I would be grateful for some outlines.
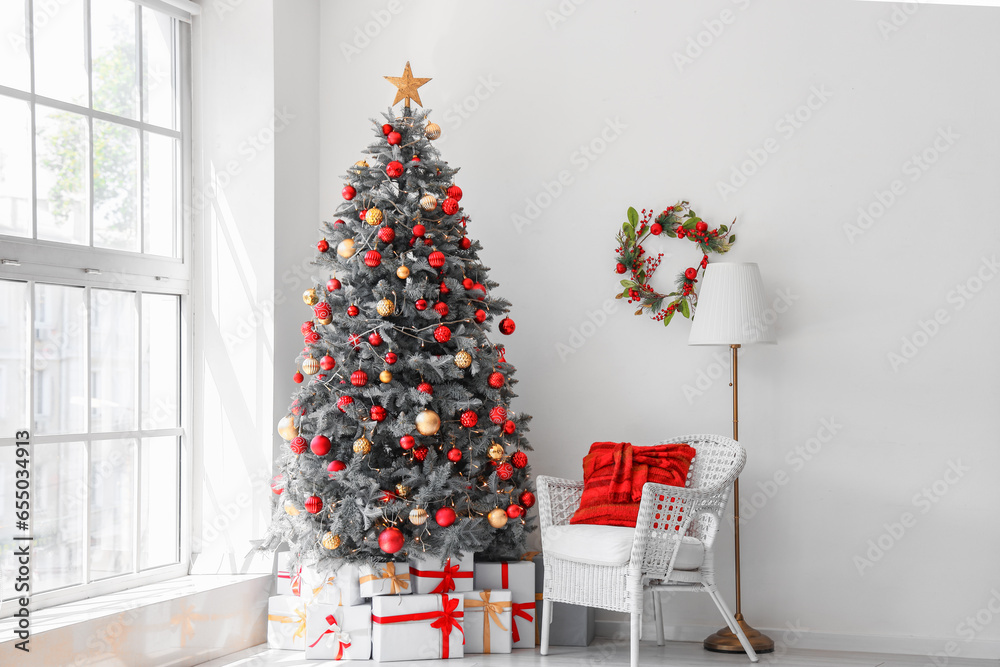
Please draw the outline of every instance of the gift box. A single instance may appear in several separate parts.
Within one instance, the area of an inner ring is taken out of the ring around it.
[[[410,558],[409,567],[415,594],[436,594],[452,592],[461,593],[472,591],[474,587],[473,582],[473,553],[463,553],[460,559],[448,559],[444,561],[437,559]]]
[[[588,646],[593,640],[595,636],[595,613],[593,608],[558,602],[552,602],[552,622],[549,627],[549,646]],[[543,619],[543,599],[544,569],[542,557],[536,557],[534,561],[536,565],[536,640],[540,644],[540,630]]]
[[[372,638],[373,658],[376,662],[409,660],[462,658],[464,654],[463,609],[463,594],[414,594],[406,596],[381,596],[372,598]]]
[[[512,561],[508,562],[494,563],[475,562],[475,589],[508,590],[512,593],[512,639],[514,648],[532,648],[536,646],[535,629],[535,563],[528,561]]]
[[[301,569],[300,596],[309,604],[313,603],[330,604],[338,606],[349,606],[360,605],[363,601],[360,590],[360,577],[359,568],[355,565],[343,563],[333,569],[319,564],[306,564]]]
[[[305,659],[348,660],[368,660],[371,655],[371,605],[344,606],[320,603],[311,603],[306,606]]]
[[[268,603],[267,630],[267,643],[269,648],[291,650],[303,650],[305,646],[306,624],[306,608],[305,601],[296,596],[286,595],[277,595],[269,598]]]
[[[384,564],[368,565],[362,565],[360,569],[360,595],[364,598],[372,598],[378,596],[412,594],[409,566],[404,562],[389,562]]]
[[[500,590],[475,590],[464,594],[464,609],[465,653],[470,654],[510,653],[512,648],[512,599],[510,591]]]
[[[285,552],[277,553],[276,590],[276,595],[299,596],[301,589],[301,568],[298,568],[293,574],[290,569],[291,552]]]

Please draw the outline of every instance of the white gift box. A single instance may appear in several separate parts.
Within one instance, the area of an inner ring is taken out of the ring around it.
[[[464,609],[465,653],[470,654],[510,653],[512,648],[512,597],[510,591],[502,590],[475,590],[464,594]]]
[[[283,595],[269,597],[268,605],[267,628],[267,643],[269,648],[289,650],[301,650],[305,649],[306,623],[306,611],[305,602],[297,596]]]
[[[278,595],[299,596],[301,588],[301,567],[294,574],[290,570],[290,565],[291,553],[286,551],[277,554],[276,593]]]
[[[499,563],[475,562],[475,589],[506,589],[512,592],[512,636],[514,648],[533,648],[535,644],[535,563],[528,561],[512,561]]]
[[[306,606],[305,659],[348,660],[368,660],[371,655],[371,605],[343,606],[330,604],[312,603]]]
[[[447,559],[443,561],[437,559],[409,558],[411,580],[416,594],[446,593],[450,592],[463,593],[473,590],[473,553],[463,553],[460,559]]]
[[[315,603],[330,604],[340,606],[350,606],[359,605],[363,602],[360,590],[359,577],[359,568],[355,565],[342,563],[335,569],[318,564],[304,565],[301,570],[301,586],[300,595],[308,604]]]
[[[410,577],[410,570],[405,562],[390,562],[371,565],[360,565],[360,594],[362,598],[373,598],[378,596],[397,595],[403,595],[413,593]]]
[[[372,598],[372,637],[373,659],[378,662],[409,660],[460,658],[464,657],[463,610],[463,595],[447,594],[417,595],[404,596],[381,596]]]

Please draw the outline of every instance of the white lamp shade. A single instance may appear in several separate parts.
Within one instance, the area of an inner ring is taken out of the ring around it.
[[[689,338],[689,345],[724,345],[762,343],[777,343],[772,325],[776,314],[766,305],[760,272],[757,263],[716,263],[707,265],[704,273]]]

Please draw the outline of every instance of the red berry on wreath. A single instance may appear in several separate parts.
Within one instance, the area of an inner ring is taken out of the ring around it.
[[[457,201],[461,201],[463,194],[461,188],[456,185],[451,185],[446,191],[446,196],[454,199]]]
[[[457,448],[451,448],[447,453],[447,457],[450,462],[456,463],[462,460],[463,454],[461,450]]]
[[[434,309],[441,317],[445,317],[449,314],[450,310],[447,304],[443,302],[438,302],[434,305]]]
[[[310,449],[312,453],[318,456],[322,456],[328,453],[331,447],[331,441],[325,436],[320,434],[313,437],[312,441],[310,443]]]
[[[376,347],[382,344],[383,340],[378,332],[372,332],[368,337],[368,341],[372,346]]]
[[[441,325],[434,329],[433,335],[436,341],[440,343],[445,343],[449,341],[451,337],[451,331],[446,325]]]
[[[326,370],[332,370],[335,366],[335,359],[329,355],[324,355],[320,360],[319,364],[321,369]]]
[[[418,392],[424,393],[429,395],[433,395],[433,386],[429,383],[425,382],[421,382],[417,387]]]
[[[346,412],[345,408],[354,402],[353,398],[349,396],[342,396],[337,400],[337,404],[338,409],[342,412]]]
[[[415,237],[423,237],[426,231],[424,224],[418,224],[413,227],[412,232]]]
[[[444,507],[437,510],[434,517],[437,524],[442,527],[447,527],[453,524],[457,517],[455,512],[452,508]]]
[[[381,130],[382,128],[382,133],[387,136],[390,132],[394,131],[393,130],[392,126],[389,124],[383,124]]]
[[[350,377],[350,381],[352,385],[361,387],[366,385],[368,381],[368,376],[366,372],[360,369],[353,372]]]
[[[302,383],[304,381],[304,377],[301,372],[296,372],[293,376],[293,381],[298,384],[298,383]]]
[[[356,305],[352,305],[347,308],[347,312],[348,316],[353,317],[357,316],[359,313],[359,309]]]
[[[498,477],[503,480],[509,480],[513,475],[514,470],[512,465],[508,462],[503,462],[496,467],[496,472]]]
[[[316,514],[322,510],[323,506],[322,500],[317,496],[313,495],[306,499],[304,505],[306,510],[311,514]]]
[[[394,527],[388,527],[379,534],[378,541],[380,549],[385,553],[394,554],[402,549],[405,541],[403,533],[398,529]]]
[[[519,498],[520,504],[527,508],[532,507],[535,503],[535,496],[532,492],[528,491],[523,491]]]
[[[520,506],[516,504],[510,504],[507,509],[506,512],[509,518],[515,519],[518,518],[524,514],[524,509]]]
[[[474,313],[474,318],[477,323],[483,323],[486,318],[486,313],[483,309],[479,309]]]
[[[387,164],[386,170],[386,174],[391,178],[396,178],[400,177],[403,173],[403,166],[400,162],[396,161],[392,161]]]
[[[445,262],[445,255],[440,251],[435,251],[430,254],[428,258],[428,262],[432,268],[439,268],[443,266]]]
[[[317,248],[319,252],[326,252],[329,248],[329,243],[325,239],[321,239],[317,244]]]
[[[387,136],[387,140],[390,145],[397,145],[401,143],[401,134],[392,130]]]
[[[471,240],[467,237],[463,237],[460,242],[460,248],[464,250],[468,250],[472,244]]]
[[[380,241],[387,244],[392,242],[395,238],[395,231],[390,227],[381,227],[378,232],[378,237]]]
[[[421,447],[417,447],[413,450],[414,458],[418,461],[424,461],[428,454],[428,448],[424,446],[419,446]]]
[[[331,278],[328,282],[326,286],[328,291],[335,291],[341,288],[342,284],[339,280],[335,278]]]
[[[496,406],[490,410],[489,415],[490,421],[496,424],[500,424],[504,422],[506,418],[507,413],[505,409],[501,406]]]
[[[683,227],[679,227],[676,232],[678,238],[684,239],[686,235],[686,231]]]
[[[503,425],[503,431],[507,434],[511,434],[515,432],[516,426],[514,422],[508,419]]]
[[[351,200],[356,196],[356,191],[353,186],[347,185],[342,190],[342,197],[346,200]]]
[[[398,359],[398,357],[395,353],[390,351],[386,354],[385,358],[385,362],[390,365],[395,364]]]
[[[697,276],[697,269],[692,267],[685,270],[684,275],[687,280],[695,280]]]
[[[475,427],[478,421],[478,416],[476,412],[472,410],[467,410],[462,413],[460,418],[460,422],[463,427],[470,428]]]
[[[415,438],[411,435],[405,435],[400,438],[399,443],[404,450],[408,450],[413,448],[416,443]]]
[[[291,442],[290,440],[289,446],[292,452],[297,455],[302,454],[307,448],[308,444],[305,438],[301,436],[297,436]]]
[[[623,264],[619,262],[618,264],[617,262],[615,269],[617,274],[623,274],[627,271],[627,267]]]
[[[381,255],[378,251],[374,250],[370,250],[365,253],[364,262],[368,267],[373,268],[378,267],[381,263]]]
[[[663,226],[658,223],[654,223],[654,224],[650,226],[650,233],[657,236],[661,234],[663,230]]]
[[[502,334],[507,335],[511,335],[514,331],[516,326],[514,321],[508,317],[505,317],[499,324],[499,328]]]
[[[371,419],[377,422],[381,422],[385,420],[387,416],[387,411],[383,406],[377,405],[373,405],[370,409],[370,415]]]
[[[522,451],[518,451],[513,454],[511,458],[511,462],[515,468],[520,469],[526,467],[528,462],[527,455]]]
[[[422,311],[426,309],[428,304],[426,300],[422,299],[418,299],[415,303],[414,306],[418,311]]]
[[[708,224],[703,221],[696,222],[695,228],[697,232],[703,233],[708,230]]]
[[[443,212],[447,215],[453,215],[458,212],[459,208],[458,202],[455,198],[447,197],[442,204],[442,208]]]
[[[503,386],[504,382],[504,377],[502,373],[498,372],[492,372],[488,379],[489,386],[495,388],[499,388]]]

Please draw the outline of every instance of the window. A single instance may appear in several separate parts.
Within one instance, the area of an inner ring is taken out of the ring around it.
[[[190,173],[189,16],[161,0],[3,0],[0,9],[0,149],[0,443],[0,569],[14,571],[11,537],[25,533],[14,529],[15,432],[28,429],[32,437],[31,471],[32,605],[47,606],[185,574],[189,556],[183,495],[190,414],[188,407],[189,238],[185,213]],[[14,582],[8,576],[0,590],[0,617],[13,612]]]

